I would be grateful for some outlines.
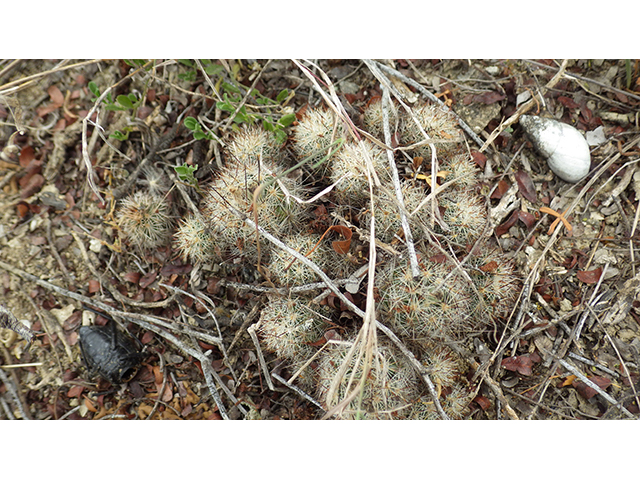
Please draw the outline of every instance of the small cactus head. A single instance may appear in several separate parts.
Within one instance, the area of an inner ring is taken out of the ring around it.
[[[237,132],[232,139],[227,148],[228,153],[240,164],[247,165],[257,165],[260,160],[269,165],[273,165],[281,150],[281,146],[277,141],[272,132],[268,132],[263,129],[256,126],[251,126]]]
[[[174,235],[175,239],[175,245],[178,251],[182,253],[184,260],[188,258],[194,262],[199,263],[219,257],[215,252],[215,241],[212,230],[203,216],[198,213],[182,220],[177,230]]]
[[[371,368],[365,380],[362,395],[357,397],[338,414],[341,419],[385,419],[404,418],[409,411],[411,405],[418,396],[417,386],[419,382],[412,367],[408,363],[403,355],[392,345],[380,344],[374,349]],[[318,360],[318,394],[321,401],[329,408],[333,407],[361,383],[364,372],[365,355],[358,356],[358,351],[347,360],[353,341],[341,341],[330,345],[322,352]],[[334,397],[330,398],[332,382],[340,380]],[[341,379],[337,378],[344,362],[349,362]]]
[[[407,262],[403,260],[396,264],[392,262],[379,274],[376,280],[381,297],[380,308],[385,320],[399,335],[424,341],[429,341],[464,330],[471,321],[469,283],[465,277],[449,263],[440,263],[424,260],[420,263],[420,274],[414,278]]]
[[[315,109],[308,109],[295,128],[293,133],[294,143],[294,149],[301,159],[306,158],[312,158],[316,161],[327,155],[331,149],[331,144],[344,136],[344,128],[341,121],[338,118],[331,110]]]
[[[430,105],[422,105],[413,109],[414,117],[431,140],[436,141],[435,146],[439,156],[442,154],[451,155],[461,150],[462,133],[453,114],[447,112],[438,106]],[[411,145],[426,141],[425,137],[413,118],[406,112],[400,110],[401,116],[400,129],[402,144]],[[426,159],[431,159],[431,150],[428,144],[415,147],[413,151],[413,157],[421,156]]]
[[[337,202],[354,206],[365,204],[369,197],[368,166],[369,161],[382,183],[390,183],[391,177],[389,170],[389,165],[386,153],[379,147],[366,139],[360,143],[348,142],[329,162],[329,182],[334,183],[338,182],[333,191]]]
[[[131,243],[144,250],[153,249],[165,243],[169,238],[172,223],[167,202],[165,198],[152,195],[146,192],[138,192],[121,201],[120,207],[117,213],[117,218],[119,226]]]
[[[318,307],[307,305],[297,299],[287,298],[274,298],[264,307],[261,313],[259,332],[266,349],[276,354],[279,358],[294,359],[298,360],[310,358],[317,349],[313,344],[319,341],[322,337],[326,323],[319,311]]]
[[[381,98],[377,97],[370,101],[364,112],[364,122],[368,132],[383,142],[385,142],[383,126],[383,111]],[[390,133],[392,136],[395,132],[397,127],[399,115],[398,114],[398,110],[395,103],[392,101],[388,110],[389,118]]]

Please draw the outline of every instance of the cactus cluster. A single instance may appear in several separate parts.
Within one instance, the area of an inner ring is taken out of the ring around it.
[[[399,203],[383,135],[381,102],[373,101],[363,111],[364,129],[380,142],[352,139],[345,124],[330,109],[307,109],[294,127],[287,150],[281,147],[270,132],[254,127],[238,131],[225,149],[225,168],[215,174],[206,188],[200,213],[180,220],[173,243],[184,258],[194,262],[260,262],[260,271],[271,286],[294,287],[319,281],[315,272],[293,256],[263,240],[236,213],[244,214],[290,247],[304,255],[334,279],[346,278],[365,262],[368,237],[354,235],[348,252],[334,247],[335,235],[325,235],[326,222],[313,222],[317,203],[350,219],[366,233],[373,214],[377,241],[390,245],[399,255],[380,254],[376,265],[375,292],[377,320],[391,328],[420,358],[436,385],[444,411],[453,418],[464,418],[473,391],[466,382],[464,362],[444,342],[461,339],[465,333],[479,331],[495,318],[507,314],[517,291],[517,280],[512,263],[481,238],[487,222],[485,202],[478,192],[478,170],[461,142],[462,135],[453,116],[433,105],[419,105],[408,111],[393,105],[389,115],[392,132],[404,154],[395,153],[403,204]],[[396,347],[379,336],[366,378],[364,356],[352,352],[358,325],[352,318],[346,321],[336,305],[325,298],[319,306],[311,294],[272,295],[262,311],[259,330],[262,347],[288,364],[297,384],[314,395],[330,410],[362,382],[363,392],[337,414],[342,418],[437,418],[437,409],[418,375]],[[418,276],[414,276],[409,259],[401,211],[409,222],[418,263]],[[313,204],[303,201],[322,191],[329,192]],[[130,218],[130,205],[124,202],[120,218]],[[434,198],[424,201],[438,185],[447,184]],[[153,238],[146,228],[146,233],[129,234],[133,242],[139,237]],[[436,178],[431,178],[433,157],[437,158]],[[155,214],[167,213],[156,205]],[[292,172],[291,165],[302,165]]]

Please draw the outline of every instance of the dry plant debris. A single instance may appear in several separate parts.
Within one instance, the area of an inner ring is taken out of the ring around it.
[[[637,418],[640,355],[637,253],[640,79],[638,61],[265,61],[6,61],[0,62],[0,283],[2,290],[0,392],[0,418],[67,419],[276,419],[354,418],[567,419]],[[519,116],[542,114],[575,126],[591,141],[591,173],[575,185],[556,178],[517,124]],[[82,325],[112,326],[114,321],[143,345],[137,373],[128,381],[112,374],[113,385],[83,365],[79,335]]]

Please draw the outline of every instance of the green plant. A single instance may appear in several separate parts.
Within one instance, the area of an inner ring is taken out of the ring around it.
[[[208,132],[204,132],[199,122],[193,117],[190,116],[185,118],[184,123],[185,127],[191,131],[192,131],[195,140],[200,140],[204,139],[213,140],[214,138],[212,134]]]
[[[195,178],[194,173],[198,168],[198,165],[192,165],[184,164],[177,166],[173,166],[174,170],[178,176],[179,180],[186,184],[195,188],[198,192],[202,194],[202,192],[199,186],[198,180]]]
[[[138,107],[142,104],[143,98],[138,96],[134,93],[130,93],[126,95],[119,95],[114,99],[109,91],[103,100],[103,103],[106,110],[115,111],[123,111],[132,110],[132,116],[135,116]],[[110,135],[110,138],[114,138],[117,140],[123,141],[128,139],[129,133],[133,130],[130,128],[126,128],[124,133],[117,130]],[[88,88],[95,97],[92,101],[96,101],[101,95],[100,89],[95,82],[91,81],[88,84]]]

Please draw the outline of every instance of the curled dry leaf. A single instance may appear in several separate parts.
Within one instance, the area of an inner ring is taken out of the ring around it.
[[[491,406],[491,401],[485,397],[481,395],[476,396],[473,401],[477,403],[483,411],[484,411],[488,410]]]
[[[498,183],[497,187],[491,195],[490,199],[501,199],[503,196],[508,190],[510,186],[508,182],[504,180],[500,180]]]
[[[344,240],[332,241],[332,246],[335,251],[340,254],[345,254],[349,252],[351,242],[352,232],[349,228],[339,225],[334,225],[329,229],[337,232],[346,239]]]

